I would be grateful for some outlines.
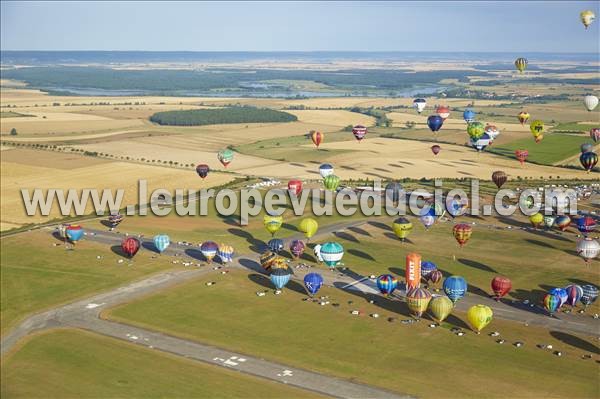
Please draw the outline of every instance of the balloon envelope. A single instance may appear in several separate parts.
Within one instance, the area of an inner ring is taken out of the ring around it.
[[[467,282],[463,277],[459,276],[451,276],[446,278],[443,285],[443,289],[446,294],[454,303],[460,299],[465,296],[467,289]]]
[[[304,278],[304,285],[307,291],[311,296],[317,293],[323,284],[323,278],[320,274],[316,273],[308,273]]]
[[[582,288],[583,293],[581,298],[580,301],[586,306],[588,306],[593,303],[597,299],[599,291],[597,287],[593,285],[589,284],[587,285],[583,285]]]
[[[392,294],[395,289],[397,288],[398,284],[398,280],[393,276],[389,274],[384,274],[386,275],[381,275],[377,278],[376,283],[378,288],[380,292],[386,296]]]
[[[122,241],[121,246],[122,249],[125,254],[130,258],[131,258],[137,253],[139,249],[141,244],[139,240],[137,238],[131,237],[127,237]]]
[[[551,314],[555,312],[560,306],[560,298],[556,295],[550,294],[546,294],[543,299],[544,308]]]
[[[439,296],[432,299],[429,304],[429,310],[435,320],[439,323],[446,319],[452,311],[454,306],[452,302],[448,297],[444,296]]]
[[[202,254],[209,264],[210,263],[211,263],[213,259],[216,255],[219,247],[217,243],[212,241],[204,241],[200,246],[200,250]]]
[[[484,328],[492,321],[493,313],[490,307],[483,305],[479,304],[473,306],[468,310],[467,315],[467,319],[472,328],[476,331],[479,332]]]
[[[284,246],[284,243],[282,239],[272,238],[274,239],[269,240],[267,244],[268,247],[271,252],[278,253],[283,250]]]
[[[67,239],[73,243],[77,242],[78,241],[84,236],[84,232],[83,228],[79,225],[68,225],[65,229],[65,234]]]
[[[443,120],[439,115],[430,115],[427,120],[427,124],[431,131],[435,132],[439,131],[442,126],[444,121]]]
[[[413,288],[407,292],[406,299],[408,307],[412,314],[418,318],[426,311],[430,301],[432,297],[431,293],[427,290],[423,288]]]
[[[160,235],[156,235],[153,239],[153,242],[155,247],[159,252],[160,253],[164,252],[166,250],[170,244],[170,239],[168,235],[162,234],[158,234]]]
[[[405,268],[406,289],[407,293],[409,290],[420,287],[421,275],[421,256],[416,253],[410,253],[406,255]]]
[[[499,190],[504,184],[505,184],[508,178],[505,172],[503,171],[494,171],[492,175],[492,179],[495,184]]]
[[[455,225],[453,229],[453,234],[457,242],[459,243],[460,247],[463,247],[467,243],[470,238],[472,234],[472,226],[464,223],[460,223]]]
[[[310,239],[318,230],[318,223],[315,219],[311,218],[304,218],[300,223],[298,227],[299,231],[303,232],[305,234],[306,238]]]
[[[229,149],[225,149],[218,152],[217,157],[218,159],[224,167],[227,167],[232,161],[234,157],[234,152]]]
[[[572,306],[572,307],[576,305],[580,300],[583,295],[583,289],[580,285],[573,284],[566,287],[565,286],[565,290],[567,293],[567,299],[566,303],[567,303]]]
[[[322,243],[320,251],[323,261],[328,267],[333,268],[337,266],[343,257],[344,253],[344,249],[342,245],[336,242],[327,242],[323,244]]]
[[[367,132],[367,128],[365,126],[359,125],[357,125],[352,128],[352,132],[354,136],[359,142],[366,136]]]
[[[334,173],[334,169],[332,165],[328,163],[324,163],[326,164],[321,164],[319,168],[319,172],[322,178],[324,178]]]
[[[597,106],[599,102],[599,98],[594,95],[586,95],[584,98],[584,104],[587,110],[589,111],[593,111]]]
[[[497,276],[492,279],[491,284],[492,291],[493,291],[496,298],[499,299],[505,296],[509,292],[512,287],[511,280],[506,277],[502,276]]]
[[[290,281],[292,273],[289,268],[277,268],[272,271],[270,275],[271,280],[276,289],[280,290]]]
[[[203,179],[206,178],[210,170],[209,166],[205,164],[199,164],[198,166],[197,164],[196,170],[197,174]]]
[[[401,218],[396,219],[393,224],[393,230],[396,236],[402,240],[403,241],[408,236],[411,231],[413,227],[412,223],[407,219],[403,217],[399,217]]]

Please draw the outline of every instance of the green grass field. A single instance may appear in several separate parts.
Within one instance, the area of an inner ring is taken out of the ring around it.
[[[29,115],[15,112],[11,111],[2,111],[4,112],[0,112],[0,118],[6,118],[25,117],[30,117],[33,115]]]
[[[587,124],[583,124],[575,122],[567,122],[565,123],[560,123],[556,126],[552,128],[552,131],[561,132],[579,132],[587,134],[593,128],[598,126]]]
[[[111,248],[85,240],[80,241],[74,251],[66,251],[62,243],[47,232],[38,231],[20,235],[3,238],[1,242],[1,305],[0,320],[3,334],[27,315],[104,290],[121,285],[149,274],[174,267],[168,259],[151,259],[150,251],[142,251],[137,255],[133,264],[129,267],[129,262],[117,263],[122,257],[112,252]],[[55,247],[54,243],[62,244]]]
[[[107,317],[246,353],[420,397],[475,398],[505,397],[508,391],[515,397],[536,398],[550,396],[597,397],[600,393],[598,385],[594,383],[600,367],[593,361],[580,359],[581,354],[599,351],[590,340],[495,319],[485,332],[497,330],[506,341],[505,345],[497,345],[494,338],[469,332],[461,338],[448,331],[451,326],[466,327],[462,313],[452,317],[441,328],[429,329],[427,320],[408,326],[399,322],[407,313],[406,304],[378,297],[378,304],[370,305],[363,296],[324,286],[318,295],[327,295],[332,303],[340,303],[336,308],[301,300],[307,296],[298,282],[290,282],[281,296],[274,296],[267,276],[242,272],[232,272],[226,275],[209,275],[205,279],[217,282],[208,288],[201,279],[112,310]],[[551,343],[566,354],[561,359],[535,347],[537,343]],[[359,309],[368,314],[375,312],[381,314],[378,319],[350,315],[351,309]],[[510,344],[518,340],[525,342],[525,346],[518,349]],[[265,297],[255,296],[256,291],[265,289],[269,291]],[[391,316],[399,318],[394,324],[386,320]],[[558,339],[568,340],[571,344],[562,343]]]
[[[579,153],[581,144],[591,141],[588,136],[578,136],[562,134],[552,134],[550,133],[545,135],[544,139],[539,143],[535,143],[532,137],[515,140],[505,144],[487,147],[487,151],[513,158],[515,149],[528,149],[529,155],[527,161],[545,165],[551,165],[566,159]]]
[[[7,398],[181,398],[191,397],[222,398],[313,398],[319,396],[292,387],[256,378],[237,372],[184,359],[160,352],[148,350],[110,338],[75,330],[56,330],[29,338],[19,351],[2,360],[2,373],[1,396]]]

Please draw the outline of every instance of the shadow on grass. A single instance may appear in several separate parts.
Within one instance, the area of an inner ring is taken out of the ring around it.
[[[269,277],[263,274],[258,274],[254,273],[248,275],[248,279],[253,282],[263,287],[271,290],[275,290],[275,286],[274,286]],[[286,286],[281,291],[290,290],[296,292],[303,295],[307,294],[304,288],[301,284],[294,280],[290,280]]]
[[[359,227],[353,226],[349,227],[348,226],[348,230],[358,234],[367,236],[371,236],[371,234],[367,231]]]
[[[405,238],[403,240],[397,237],[394,233],[387,232],[383,234],[385,235],[384,236],[393,240],[398,241],[401,243],[412,244],[414,243],[410,240],[411,239]]]
[[[550,335],[556,339],[566,344],[584,351],[589,352],[596,354],[600,354],[600,348],[592,343],[573,335],[567,333],[556,331],[551,331]]]
[[[497,273],[496,270],[482,263],[473,260],[462,258],[458,258],[458,262],[466,266],[468,266],[476,269],[481,270],[486,272]]]
[[[350,234],[345,232],[334,232],[334,235],[338,238],[348,241],[354,242],[356,243],[360,243],[360,242],[357,238]]]
[[[262,267],[259,263],[253,260],[246,258],[240,258],[239,261],[240,265],[250,270],[264,274],[269,274]]]
[[[142,247],[145,249],[157,254],[160,254],[160,252],[156,247],[153,242],[148,241],[144,241],[143,243],[142,241]]]
[[[369,254],[363,251],[355,249],[349,249],[347,252],[352,255],[366,260],[376,261],[376,259]]]
[[[345,292],[364,299],[367,303],[372,300],[375,302],[374,305],[397,315],[405,316],[406,317],[410,317],[410,313],[408,307],[406,303],[401,301],[392,299],[392,297],[385,297],[380,295],[367,293],[354,289],[344,288],[346,284],[339,282],[334,282],[334,287],[338,288]]]
[[[196,260],[202,261],[203,262],[207,262],[207,260],[199,249],[189,248],[184,250],[184,253],[188,256]]]
[[[390,231],[390,232],[393,231],[392,227],[384,223],[377,221],[369,221],[368,224],[372,226],[383,230]]]

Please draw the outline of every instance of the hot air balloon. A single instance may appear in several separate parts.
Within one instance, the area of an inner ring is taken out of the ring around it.
[[[586,263],[595,258],[600,254],[600,243],[597,241],[589,237],[585,237],[577,242],[576,248],[578,255],[584,259]]]
[[[437,107],[436,110],[437,115],[441,117],[444,121],[448,118],[450,114],[450,110],[448,106],[442,105],[441,105]]]
[[[68,238],[66,234],[66,230],[69,226],[69,224],[60,224],[62,225],[58,226],[57,230],[59,237],[63,239],[63,240],[67,240]]]
[[[269,251],[265,251],[260,257],[259,261],[263,269],[268,272],[271,268],[274,261],[277,257],[276,253]]]
[[[504,184],[505,184],[508,178],[505,172],[503,171],[494,171],[492,175],[492,179],[495,184],[499,190]]]
[[[267,246],[271,252],[278,253],[283,250],[284,246],[284,243],[282,239],[272,238],[274,239],[269,240],[267,244]]]
[[[565,215],[559,215],[561,216],[557,216],[555,220],[555,224],[561,231],[565,231],[569,226],[571,222],[571,220],[569,216]]]
[[[592,128],[590,131],[590,137],[594,140],[592,141],[596,142],[600,141],[600,128]]]
[[[433,224],[435,224],[436,218],[436,217],[430,214],[426,211],[422,211],[420,216],[419,219],[427,231]]]
[[[542,226],[544,219],[544,218],[542,214],[538,212],[529,216],[529,220],[533,227],[537,229],[538,228]]]
[[[420,318],[427,309],[432,297],[431,293],[427,289],[421,288],[413,288],[408,291],[406,296],[406,300],[408,307],[411,312],[416,318]]]
[[[342,245],[336,242],[327,242],[321,245],[320,253],[324,263],[331,268],[335,268],[340,262],[343,257],[344,253],[344,249]]]
[[[530,130],[534,138],[536,143],[538,143],[543,139],[544,127],[544,122],[540,120],[535,120],[530,123]]]
[[[267,231],[273,236],[281,227],[283,223],[283,217],[279,216],[265,215],[263,219],[263,223]]]
[[[529,113],[525,111],[521,111],[518,115],[518,119],[522,126],[530,118],[530,114]]]
[[[389,274],[384,274],[386,275],[381,275],[377,278],[376,283],[379,290],[381,294],[387,296],[391,295],[398,285],[398,280],[393,276]]]
[[[432,272],[431,272],[428,277],[428,282],[432,283],[429,286],[434,285],[437,287],[439,282],[441,282],[443,278],[443,274],[440,270],[436,270]]]
[[[289,249],[294,259],[298,259],[303,253],[305,249],[306,245],[305,244],[302,240],[292,240],[290,244]]]
[[[439,131],[443,124],[443,120],[440,116],[436,115],[430,115],[427,120],[427,124],[431,131],[435,133],[435,132]]]
[[[401,218],[396,219],[393,224],[393,230],[396,236],[403,241],[404,241],[411,231],[413,227],[411,222],[407,219],[403,217],[399,217]]]
[[[309,218],[304,218],[300,223],[298,227],[298,230],[304,233],[305,237],[309,240],[316,233],[318,229],[318,223],[315,219]]]
[[[413,107],[418,110],[417,111],[420,115],[425,108],[427,104],[426,100],[422,98],[418,98],[413,101]]]
[[[276,289],[276,290],[280,290],[289,282],[291,278],[292,272],[289,268],[277,268],[272,271],[270,275],[271,280]]]
[[[580,13],[580,18],[586,30],[593,22],[595,18],[595,14],[593,11],[589,10],[585,10]]]
[[[137,238],[131,237],[127,237],[122,241],[121,246],[122,251],[127,255],[127,257],[131,258],[137,253],[140,248],[141,244],[139,240]]]
[[[436,264],[430,261],[422,261],[421,266],[421,277],[427,281],[430,275],[433,271],[437,270],[437,268]]]
[[[199,176],[203,179],[206,178],[210,170],[209,166],[206,164],[198,164],[196,167],[196,171]]]
[[[310,131],[309,134],[313,143],[315,144],[317,148],[318,148],[324,139],[324,134],[320,132],[316,131]]]
[[[580,152],[583,153],[589,152],[593,150],[593,144],[589,143],[582,143],[580,147]]]
[[[321,246],[322,245],[318,244],[313,247],[313,253],[318,263],[322,263],[323,261],[323,259],[321,253]]]
[[[506,277],[502,276],[497,276],[492,279],[491,283],[491,287],[494,294],[495,299],[498,301],[508,293],[512,287],[512,284],[510,279]]]
[[[324,282],[323,278],[320,274],[316,273],[307,273],[304,278],[304,285],[306,289],[310,296],[314,296],[320,289]]]
[[[232,246],[224,244],[220,244],[218,248],[218,252],[217,253],[221,261],[221,263],[225,264],[230,263],[233,261],[234,250]]]
[[[325,188],[330,191],[336,191],[340,184],[340,178],[337,176],[332,174],[327,176],[323,179],[323,183]]]
[[[464,297],[467,291],[467,282],[463,277],[459,276],[450,276],[444,280],[443,286],[443,290],[453,303],[455,303],[460,299]]]
[[[564,288],[567,293],[567,299],[566,303],[568,303],[572,307],[576,306],[577,302],[579,302],[583,295],[583,290],[581,286],[574,284],[573,284]]]
[[[528,65],[528,61],[526,58],[520,57],[515,60],[514,64],[519,73],[523,73],[527,67]]]
[[[212,241],[204,241],[200,246],[200,250],[202,254],[208,263],[211,263],[213,259],[217,253],[218,249],[218,244]]]
[[[301,180],[290,180],[287,186],[290,193],[295,196],[299,195],[302,192],[303,184]]]
[[[390,182],[385,186],[386,200],[388,200],[394,202],[398,202],[405,197],[405,193],[403,187],[400,183],[396,182]]]
[[[476,114],[475,113],[473,110],[467,108],[463,113],[463,118],[467,123],[471,123],[475,121]]]
[[[577,230],[578,229],[582,234],[588,234],[594,231],[597,225],[595,219],[589,216],[583,216],[576,219]]]
[[[460,247],[463,247],[467,243],[471,236],[472,232],[472,226],[464,223],[460,223],[455,225],[453,229],[453,234],[457,242],[459,243]]]
[[[323,163],[325,164],[321,164],[319,168],[319,172],[322,178],[324,178],[334,173],[334,169],[332,165],[328,163]]]
[[[108,218],[108,221],[112,228],[113,227],[114,228],[115,227],[122,222],[124,218],[123,215],[118,212],[111,212]]]
[[[480,304],[470,307],[467,313],[467,319],[473,330],[479,334],[481,330],[487,326],[491,322],[493,315],[493,313],[490,307]]]
[[[599,98],[594,95],[586,95],[584,98],[584,104],[587,110],[591,112],[592,111],[596,108],[599,102]]]
[[[521,165],[525,165],[524,164],[528,157],[528,150],[521,149],[517,149],[516,151],[515,149],[515,155],[516,159],[520,162]]]
[[[546,294],[543,299],[544,308],[552,315],[560,306],[560,298],[556,295],[550,294]]]
[[[168,247],[170,244],[170,239],[168,235],[163,234],[159,234],[154,237],[153,240],[154,245],[158,252],[162,254]]]
[[[472,141],[476,141],[483,136],[485,132],[485,128],[482,122],[470,122],[467,127],[467,132],[471,140]]]
[[[420,287],[421,275],[421,256],[416,253],[410,253],[406,255],[405,268],[406,290],[407,292],[412,289]]]
[[[66,237],[70,242],[74,244],[78,241],[84,236],[84,232],[83,228],[79,225],[71,224],[73,225],[68,225],[65,229],[65,233]]]
[[[285,258],[284,258],[280,256],[276,256],[271,263],[270,269],[272,273],[272,271],[278,269],[289,269],[288,263]]]
[[[583,294],[581,297],[580,301],[584,304],[586,308],[593,303],[597,299],[598,295],[598,288],[593,285],[583,285],[582,288]]]
[[[486,124],[484,131],[491,139],[492,141],[496,139],[500,134],[500,132],[498,128],[494,125],[488,124]]]
[[[559,307],[560,307],[565,303],[566,303],[568,298],[568,294],[566,290],[562,288],[552,288],[548,293],[559,297],[560,301]]]
[[[361,142],[360,141],[366,136],[367,132],[367,127],[361,125],[357,125],[352,128],[352,132],[357,141]]]
[[[545,228],[550,229],[554,225],[555,219],[552,215],[545,215],[543,218],[543,223]]]
[[[440,146],[436,144],[436,145],[431,146],[431,151],[432,151],[434,155],[438,155],[441,150],[441,148]]]
[[[598,162],[598,156],[595,152],[591,151],[587,152],[580,155],[580,162],[582,166],[588,173],[593,170],[596,165]]]
[[[432,299],[429,304],[429,310],[432,315],[434,320],[440,323],[448,317],[452,311],[454,306],[452,302],[448,297],[444,296],[439,296]]]
[[[483,151],[491,142],[492,140],[487,133],[484,133],[481,137],[475,140],[471,139],[470,141],[470,145],[479,152]]]
[[[224,150],[219,151],[217,155],[218,160],[220,161],[225,168],[231,163],[234,157],[234,153],[232,150],[228,149],[224,149]]]

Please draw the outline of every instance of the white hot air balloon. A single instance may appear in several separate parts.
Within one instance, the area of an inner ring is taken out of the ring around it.
[[[582,239],[577,242],[577,251],[580,256],[587,262],[597,257],[600,253],[600,243],[592,238],[587,237]]]
[[[586,95],[584,98],[584,104],[587,110],[591,111],[595,109],[599,102],[599,100],[597,96],[591,95]]]
[[[422,98],[418,98],[413,101],[413,107],[416,108],[419,114],[424,110],[427,104],[426,100]]]

